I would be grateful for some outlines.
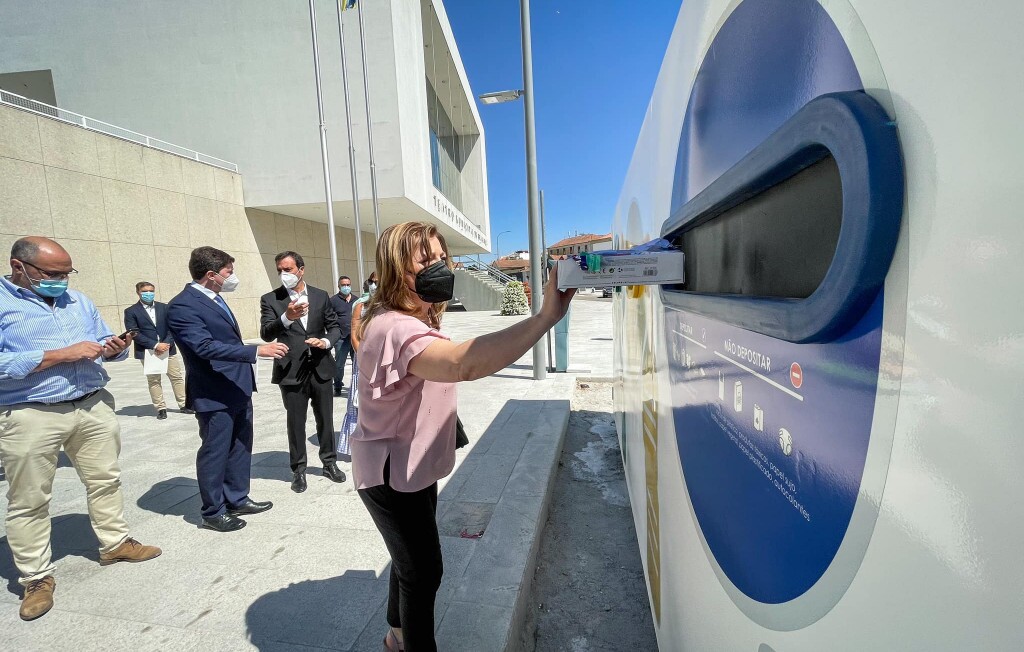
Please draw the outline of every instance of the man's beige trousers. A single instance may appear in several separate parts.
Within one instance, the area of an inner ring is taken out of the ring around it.
[[[184,368],[179,354],[168,357],[168,368],[166,374],[170,380],[171,385],[178,407],[183,408],[186,400],[184,378]],[[157,410],[162,410],[166,409],[162,386],[162,376],[158,374],[146,375],[152,403]]]
[[[49,405],[26,403],[0,407],[0,458],[9,484],[6,523],[7,537],[22,584],[53,574],[54,568],[51,558],[51,526],[49,506],[59,453],[62,445],[86,488],[88,509],[92,527],[99,541],[101,553],[112,551],[128,537],[128,527],[124,519],[119,463],[120,431],[113,408],[115,399],[104,388],[82,400]]]

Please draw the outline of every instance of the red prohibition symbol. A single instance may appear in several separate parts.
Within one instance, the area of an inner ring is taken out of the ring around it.
[[[802,369],[799,363],[793,362],[790,368],[790,380],[794,388],[798,389],[802,386],[803,380],[803,374]]]

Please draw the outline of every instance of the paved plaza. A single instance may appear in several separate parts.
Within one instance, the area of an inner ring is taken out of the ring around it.
[[[195,457],[199,442],[196,418],[170,410],[168,420],[156,421],[139,362],[130,360],[109,365],[122,433],[121,464],[126,516],[134,538],[164,548],[163,556],[148,563],[99,566],[95,538],[88,523],[84,486],[62,453],[51,504],[57,586],[53,611],[29,624],[18,619],[20,591],[4,531],[0,531],[0,575],[8,584],[0,593],[0,625],[4,650],[175,650],[262,651],[379,650],[386,627],[384,612],[390,562],[383,542],[349,481],[338,485],[320,476],[316,445],[309,442],[309,490],[303,494],[291,493],[284,411],[278,389],[270,384],[270,362],[259,363],[251,494],[255,500],[273,500],[273,510],[246,518],[248,527],[227,535],[198,529],[200,501],[195,476]],[[529,355],[489,378],[459,385],[459,412],[472,443],[458,452],[455,472],[441,483],[438,515],[446,571],[436,607],[439,647],[443,650],[502,650],[518,638],[541,527],[545,521],[550,487],[565,431],[576,375],[550,374],[546,381],[532,381]],[[587,377],[610,377],[612,361],[611,302],[584,295],[574,302],[570,332],[570,370]],[[455,311],[445,316],[443,330],[457,341],[508,326],[519,318]],[[335,402],[335,424],[339,427],[346,407],[344,398]],[[6,482],[0,474],[0,492],[6,495]],[[165,397],[174,402],[165,378]],[[306,432],[315,433],[311,414]]]

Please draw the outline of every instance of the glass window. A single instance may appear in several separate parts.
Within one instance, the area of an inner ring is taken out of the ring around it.
[[[476,143],[477,134],[468,105],[469,99],[459,77],[456,65],[441,32],[440,25],[433,7],[430,3],[424,3],[422,11],[428,121],[430,148],[432,183],[459,211],[465,214],[464,193],[470,193],[470,204],[473,195],[464,182],[462,173]]]

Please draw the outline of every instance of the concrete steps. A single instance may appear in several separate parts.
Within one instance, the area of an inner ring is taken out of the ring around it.
[[[504,286],[484,271],[464,269],[455,269],[455,285],[454,294],[463,304],[467,311],[496,311],[500,309],[501,301],[504,291]]]

